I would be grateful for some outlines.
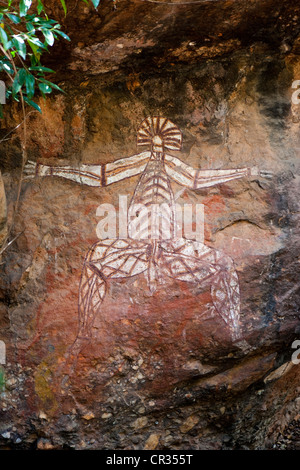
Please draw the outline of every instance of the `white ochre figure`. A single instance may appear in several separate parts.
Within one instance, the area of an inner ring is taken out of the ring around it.
[[[150,150],[110,163],[99,165],[80,165],[78,169],[68,166],[52,167],[28,161],[25,169],[27,177],[56,176],[91,186],[103,187],[132,176],[141,175],[128,210],[128,236],[124,238],[105,239],[94,244],[86,255],[82,273],[79,291],[79,328],[77,341],[90,337],[95,317],[100,312],[107,288],[107,284],[110,279],[127,278],[145,273],[150,291],[155,292],[157,285],[162,283],[164,279],[171,278],[190,283],[197,283],[204,287],[210,286],[213,307],[225,322],[234,340],[240,338],[240,298],[238,277],[232,259],[223,253],[196,241],[176,236],[176,214],[174,196],[171,186],[172,181],[190,189],[205,188],[248,176],[268,176],[268,172],[261,172],[256,168],[224,169],[195,169],[187,165],[177,158],[166,153],[167,150],[177,151],[181,149],[182,141],[182,133],[169,119],[158,117],[144,119],[138,131],[137,146],[147,145]],[[147,207],[144,219],[139,217],[139,225],[132,227],[137,206]]]

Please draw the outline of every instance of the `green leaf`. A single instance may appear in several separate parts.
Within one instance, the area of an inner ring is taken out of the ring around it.
[[[8,35],[13,35],[14,33],[14,32],[6,20],[4,20],[5,26],[5,30],[8,37],[10,36]],[[2,21],[2,23],[2,28],[4,25]],[[1,20],[0,22],[1,24]]]
[[[45,79],[42,78],[41,77],[40,82],[42,82],[59,91],[65,93],[63,89],[62,89],[57,85]]]
[[[71,41],[70,37],[68,35],[61,31],[57,29],[55,29],[55,35],[56,33],[58,34],[64,38],[65,39],[69,41]]]
[[[2,43],[5,50],[5,51],[9,48],[10,44],[8,37],[5,31],[1,26],[0,28],[0,42]]]
[[[28,37],[28,43],[31,43],[43,49],[47,49],[47,48],[38,38],[34,36],[30,36],[30,40]]]
[[[55,39],[51,31],[46,29],[42,29],[42,32],[45,38],[47,44],[51,46],[55,43],[54,42]]]
[[[22,17],[26,15],[28,10],[29,10],[30,6],[31,6],[32,0],[21,0],[20,3],[20,17]]]
[[[48,85],[45,83],[39,83],[38,85],[41,92],[45,94],[50,93],[52,92],[52,88]]]
[[[24,101],[29,105],[34,108],[41,113],[42,113],[40,106],[38,105],[33,101],[28,98],[29,97],[24,96]]]
[[[39,16],[43,10],[44,12],[44,6],[41,0],[38,0],[37,9]]]
[[[100,0],[91,0],[96,10],[99,5],[100,3]]]
[[[12,87],[12,93],[14,98],[15,98],[17,94],[18,94],[22,87],[25,82],[26,74],[26,70],[24,69],[20,69],[17,73],[14,79],[14,81]]]
[[[25,81],[27,95],[30,100],[34,95],[35,91],[35,79],[33,75],[27,72],[26,74]]]
[[[17,16],[10,13],[6,13],[7,17],[15,24],[19,24],[21,22],[21,18]]]
[[[27,21],[29,22],[26,22],[26,28],[29,33],[33,33],[33,34],[35,33],[35,29],[31,22]]]
[[[19,81],[22,86],[25,83],[27,72],[24,68],[20,68],[22,69],[19,69],[18,73],[19,77]]]
[[[65,0],[60,0],[64,10],[66,16],[67,12],[67,8],[66,5]]]
[[[51,69],[40,65],[36,65],[38,66],[30,66],[29,69],[31,71],[37,71],[45,73],[47,72],[51,73],[55,73],[54,70]]]
[[[40,55],[41,55],[38,51],[39,49],[37,45],[35,43],[28,39],[28,43],[30,46],[32,50],[34,55],[38,62],[40,59]]]
[[[6,62],[3,61],[2,64],[0,60],[0,62],[0,70],[4,69],[6,71],[10,74],[13,74],[14,72],[13,68],[10,63]]]
[[[26,45],[24,41],[19,35],[15,35],[13,39],[12,38],[12,42],[18,53],[25,61],[26,59]]]

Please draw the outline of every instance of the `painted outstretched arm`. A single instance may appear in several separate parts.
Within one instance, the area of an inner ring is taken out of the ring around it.
[[[30,161],[26,165],[24,171],[26,179],[37,177],[54,176],[60,177],[91,186],[99,187],[103,187],[126,178],[140,174],[144,169],[150,156],[150,152],[142,152],[142,153],[129,157],[118,160],[114,162],[100,165],[94,165],[80,164],[77,168],[70,166],[49,166]]]
[[[230,181],[236,179],[242,178],[246,176],[250,177],[259,176],[270,178],[272,173],[260,170],[256,167],[249,168],[229,169],[213,169],[209,170],[201,169],[196,169],[186,164],[177,158],[169,155],[165,155],[165,166],[167,174],[176,182],[191,189],[200,189],[205,188]]]

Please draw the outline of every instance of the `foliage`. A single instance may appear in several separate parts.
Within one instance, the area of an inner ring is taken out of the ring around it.
[[[27,160],[27,131],[26,118],[31,113],[26,114],[26,104],[41,112],[40,108],[33,98],[39,93],[44,97],[55,89],[62,91],[56,84],[49,80],[48,75],[55,72],[43,65],[41,59],[45,53],[49,52],[49,48],[59,39],[71,41],[67,34],[61,30],[61,26],[56,20],[49,18],[42,0],[5,0],[0,0],[0,76],[5,75],[8,79],[6,86],[6,98],[21,103],[23,117],[23,121],[0,140],[0,145],[9,134],[22,125],[23,131],[21,140],[22,162],[16,200],[14,205],[11,223],[4,241],[0,247],[0,257],[20,234],[16,235],[13,239],[9,241],[13,229],[16,216],[18,212],[24,168]],[[96,9],[101,0],[80,0],[87,4],[92,3]],[[67,5],[65,0],[59,0],[65,14],[67,14]],[[3,386],[3,378],[0,371],[0,393]],[[4,117],[1,103],[0,102],[0,118]]]
[[[23,109],[25,103],[41,112],[40,108],[33,98],[38,92],[44,97],[55,89],[62,91],[56,84],[49,80],[47,75],[55,72],[51,69],[43,66],[41,60],[44,53],[49,52],[49,48],[60,38],[70,41],[69,36],[61,30],[61,26],[56,20],[49,18],[42,0],[37,0],[33,6],[32,0],[22,0],[18,1],[10,0],[4,1],[0,0],[0,71],[8,76],[9,80],[6,92],[6,98],[22,102]],[[66,15],[67,13],[66,0],[59,0]],[[90,0],[96,9],[101,0]],[[3,117],[0,103],[0,118]],[[89,0],[81,0],[88,4]]]

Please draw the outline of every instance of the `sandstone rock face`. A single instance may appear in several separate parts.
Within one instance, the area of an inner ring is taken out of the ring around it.
[[[165,116],[180,128],[184,137],[181,152],[170,152],[192,168],[210,170],[256,167],[273,176],[254,175],[195,190],[173,182],[172,188],[178,204],[204,205],[204,245],[233,260],[240,284],[240,338],[233,339],[227,323],[213,307],[210,288],[204,282],[193,283],[169,277],[151,293],[144,274],[110,280],[105,297],[91,327],[91,338],[82,340],[76,354],[71,348],[78,334],[78,292],[85,255],[98,240],[99,205],[110,204],[119,215],[120,195],[129,201],[139,180],[137,175],[102,188],[55,176],[23,179],[20,205],[11,237],[18,236],[3,255],[0,283],[0,340],[6,344],[6,361],[0,361],[0,447],[51,449],[266,449],[275,446],[277,437],[299,414],[299,376],[296,341],[299,337],[299,187],[300,109],[292,83],[300,79],[298,8],[289,0],[279,9],[276,1],[253,2],[246,13],[241,1],[215,1],[186,6],[158,5],[135,1],[127,7],[105,4],[97,14],[78,6],[78,24],[89,21],[89,27],[80,36],[70,12],[66,19],[73,42],[72,48],[52,53],[59,69],[57,79],[67,92],[40,102],[43,114],[33,113],[28,117],[28,154],[31,161],[50,166],[103,165],[138,153],[136,137],[140,123],[148,116]],[[20,142],[22,130],[17,130],[10,141],[3,143],[0,152],[10,222],[12,216],[21,164]],[[11,107],[0,130],[5,133],[18,122],[18,111]],[[5,219],[4,202],[0,220]]]
[[[2,247],[4,243],[6,237],[7,231],[7,210],[6,199],[5,190],[2,178],[2,176],[0,173],[0,246]]]

